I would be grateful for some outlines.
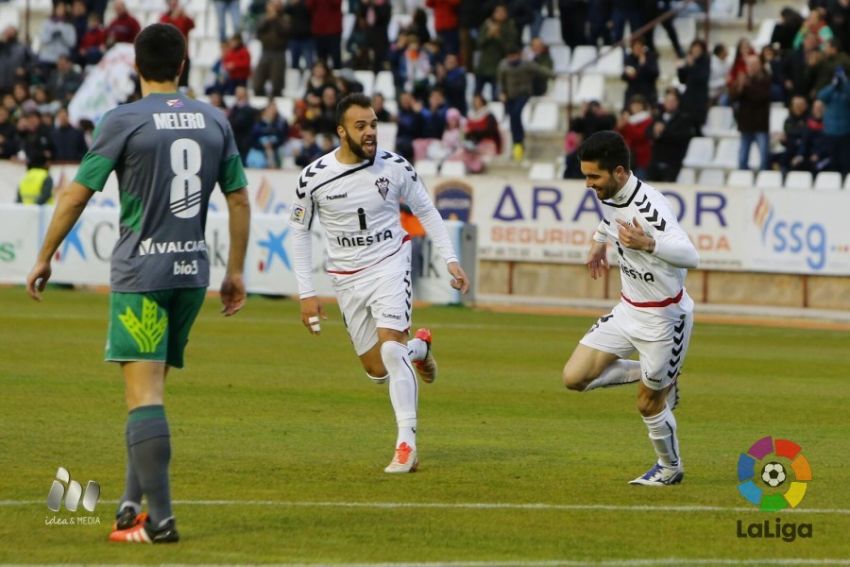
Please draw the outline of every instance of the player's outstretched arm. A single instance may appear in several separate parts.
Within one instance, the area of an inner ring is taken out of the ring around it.
[[[51,260],[59,246],[72,228],[84,210],[93,193],[90,189],[75,181],[68,190],[64,191],[59,199],[52,218],[47,230],[42,247],[39,253],[35,264],[26,280],[27,292],[35,300],[41,301],[41,295],[51,275]]]
[[[245,260],[250,226],[250,204],[246,188],[225,193],[229,216],[230,249],[226,274],[221,286],[220,295],[223,306],[221,312],[226,316],[232,316],[245,306],[247,295],[243,277]]]
[[[589,251],[586,262],[585,262],[589,269],[592,279],[596,279],[603,276],[608,269],[607,252],[607,243],[594,240]]]

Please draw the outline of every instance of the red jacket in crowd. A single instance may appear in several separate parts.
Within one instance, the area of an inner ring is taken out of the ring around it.
[[[181,11],[179,15],[175,17],[169,12],[163,14],[160,19],[160,23],[171,24],[178,28],[187,40],[190,31],[195,28],[195,23],[193,19]]]
[[[426,6],[434,10],[435,28],[437,32],[457,29],[458,25],[458,18],[457,13],[461,0],[426,0]]]
[[[251,59],[250,52],[244,44],[234,48],[228,49],[222,60],[223,66],[231,79],[240,80],[246,80],[250,77],[251,71]]]
[[[130,13],[126,13],[117,17],[110,23],[106,30],[108,36],[112,36],[115,43],[133,43],[141,28],[139,23]]]
[[[636,166],[644,169],[648,168],[652,157],[652,142],[648,135],[648,129],[652,127],[654,121],[651,115],[647,112],[643,112],[632,116],[629,122],[619,127],[618,131],[623,137],[632,155],[633,163]]]
[[[342,0],[306,0],[306,4],[311,14],[311,30],[313,37],[321,36],[342,35],[342,9],[341,4]]]
[[[104,46],[106,44],[107,34],[105,29],[101,26],[94,28],[89,28],[80,40],[79,49],[86,51],[90,49]]]

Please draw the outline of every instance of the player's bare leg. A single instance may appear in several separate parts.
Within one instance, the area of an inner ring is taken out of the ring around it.
[[[667,402],[670,386],[658,390],[650,389],[642,381],[639,385],[637,406],[649,431],[649,437],[657,456],[657,463],[643,475],[631,481],[631,484],[654,486],[661,486],[678,484],[682,481],[684,474],[676,431],[677,427],[676,420]]]
[[[165,378],[169,368],[162,362],[135,361],[122,363],[122,369],[125,380],[125,395],[129,413],[127,426],[128,468],[127,483],[114,530],[110,535],[110,541],[141,543],[175,542],[179,539],[172,514],[168,470],[171,452],[170,443],[170,434],[163,407]],[[149,514],[139,514],[142,494],[147,496]]]
[[[640,379],[640,368],[638,362],[622,360],[616,355],[598,350],[582,344],[578,344],[563,369],[562,378],[565,386],[570,390],[583,391],[597,387],[596,381],[605,377],[615,379],[622,374],[624,381],[616,383],[625,383]],[[637,377],[631,381],[631,366],[627,363],[633,363],[637,365]]]

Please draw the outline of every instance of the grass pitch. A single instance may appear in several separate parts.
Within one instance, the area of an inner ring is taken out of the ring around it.
[[[105,541],[123,485],[125,407],[118,367],[101,362],[106,330],[107,295],[49,288],[41,305],[29,300],[21,288],[0,288],[0,465],[0,562],[240,563],[549,562],[643,561],[641,565],[784,560],[834,560],[850,557],[850,418],[850,351],[846,332],[696,324],[682,381],[682,402],[676,414],[687,477],[681,486],[655,489],[626,485],[653,463],[653,453],[635,406],[634,386],[577,394],[563,389],[559,370],[593,319],[480,312],[461,308],[421,308],[414,313],[415,324],[433,329],[440,374],[436,383],[421,387],[419,441],[421,468],[416,474],[392,477],[381,472],[391,457],[396,429],[385,386],[372,385],[359,367],[335,307],[317,339],[302,329],[296,302],[255,298],[233,319],[220,317],[216,299],[209,299],[193,330],[185,368],[168,376],[166,407],[172,433],[172,489],[182,542],[174,546],[123,546]],[[737,456],[765,434],[801,443],[815,476],[798,511],[774,514],[757,511],[737,493]],[[98,480],[103,494],[95,513],[49,512],[46,496],[58,466],[67,467],[76,481]],[[737,526],[778,519],[783,523],[812,523],[812,537],[787,541],[737,537]],[[85,515],[89,524],[56,525]]]

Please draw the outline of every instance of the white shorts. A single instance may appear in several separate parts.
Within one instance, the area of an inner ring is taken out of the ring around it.
[[[357,283],[349,284],[336,289],[337,300],[343,315],[344,322],[357,355],[361,356],[370,350],[378,341],[377,328],[387,328],[406,333],[410,329],[412,309],[412,285],[410,265],[409,261],[395,272],[383,271],[367,278],[358,278]],[[409,259],[409,247],[405,247],[406,257]]]
[[[651,390],[661,390],[672,384],[680,373],[687,351],[693,325],[693,314],[691,310],[680,309],[673,311],[673,317],[663,319],[654,314],[651,318],[651,326],[641,321],[635,309],[620,303],[607,315],[600,318],[579,342],[585,346],[624,358],[628,358],[637,350],[641,366],[641,381]]]

